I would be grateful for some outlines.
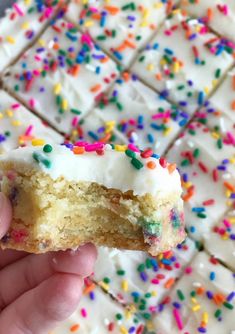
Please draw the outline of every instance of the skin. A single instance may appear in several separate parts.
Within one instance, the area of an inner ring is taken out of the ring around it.
[[[97,256],[96,248],[91,244],[86,244],[75,251],[67,250],[69,251],[51,252],[41,255],[30,254],[23,252],[8,250],[0,250],[0,323],[1,333],[16,334],[44,334],[56,327],[58,323],[69,317],[76,309],[82,294],[83,280],[92,273],[94,264]],[[0,238],[4,236],[8,229],[11,221],[12,209],[9,200],[0,192]]]

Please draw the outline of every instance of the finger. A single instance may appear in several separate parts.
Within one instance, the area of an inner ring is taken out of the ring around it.
[[[0,250],[0,270],[4,267],[10,264],[15,262],[20,259],[28,255],[29,255],[29,253],[18,251],[11,250],[5,249],[7,250]]]
[[[76,275],[57,273],[45,281],[35,288],[25,293],[9,306],[3,310],[0,316],[1,332],[11,334],[26,334],[30,333],[37,334],[44,334],[58,325],[58,322],[62,321],[69,317],[75,310],[80,299],[82,293],[83,279]]]
[[[11,222],[12,216],[12,208],[10,202],[6,196],[2,193],[0,193],[0,239],[5,235],[9,228]]]
[[[96,249],[92,244],[87,244],[75,251],[55,252],[39,255],[32,254],[6,267],[0,271],[0,310],[27,291],[32,289],[45,280],[57,272],[73,274],[83,277],[87,277],[92,273],[97,254]]]

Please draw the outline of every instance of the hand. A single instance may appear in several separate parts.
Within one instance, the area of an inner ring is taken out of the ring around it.
[[[59,322],[67,318],[76,308],[82,293],[83,278],[91,274],[94,263],[97,255],[95,247],[91,244],[87,244],[74,251],[66,251],[52,252],[40,255],[30,254],[23,252],[8,250],[0,250],[0,332],[11,334],[44,334],[57,326]],[[11,205],[7,198],[0,192],[0,239],[6,233],[9,227],[11,219]]]

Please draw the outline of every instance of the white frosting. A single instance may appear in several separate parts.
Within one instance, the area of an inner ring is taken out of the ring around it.
[[[205,246],[207,250],[217,258],[221,260],[229,267],[235,271],[235,237],[234,239],[235,233],[235,211],[231,211],[210,230],[204,237],[203,241]],[[217,233],[215,229],[218,229]],[[231,237],[233,234],[233,240]]]
[[[55,26],[62,32],[56,32],[51,26],[47,29],[34,46],[30,49],[19,59],[17,63],[8,70],[3,80],[6,86],[12,91],[17,84],[19,88],[14,94],[19,97],[28,105],[55,127],[62,132],[69,133],[73,127],[73,120],[76,119],[75,125],[94,105],[97,97],[110,85],[117,75],[117,71],[115,63],[102,52],[96,48],[90,38],[82,36],[79,32],[70,33],[71,24],[67,23],[63,20],[57,20]],[[73,48],[73,54],[77,56],[82,49],[82,43],[79,43],[83,37],[90,42],[91,50],[86,53],[90,58],[89,64],[85,63],[79,64],[73,61],[74,65],[80,66],[78,72],[75,76],[68,73],[70,66],[66,65],[66,60],[60,61],[61,55],[58,54],[58,50],[54,47],[55,41],[63,51],[68,52],[68,49]],[[25,71],[35,73],[34,82],[28,91],[25,90],[26,82],[16,78],[15,75],[23,75]],[[55,71],[47,69],[45,76],[41,76],[41,72],[45,66],[44,60],[49,61],[55,61],[59,63]],[[65,104],[63,113],[60,112],[60,106],[55,102],[58,95],[64,100]],[[78,115],[72,112],[72,108],[82,113]],[[100,61],[100,57],[108,60],[104,62]],[[97,90],[91,91],[97,86]],[[61,61],[64,65],[60,66]]]
[[[63,176],[69,181],[80,181],[95,182],[109,188],[114,188],[125,192],[129,190],[133,190],[134,195],[143,195],[149,193],[155,196],[163,197],[173,193],[181,194],[180,178],[176,169],[171,175],[167,168],[161,167],[158,159],[149,158],[143,159],[137,156],[137,158],[145,164],[149,161],[155,160],[156,169],[149,169],[145,166],[139,170],[135,169],[131,162],[131,158],[127,157],[124,152],[119,152],[111,149],[110,145],[105,145],[105,152],[103,156],[98,155],[94,152],[85,153],[81,155],[76,155],[71,151],[65,147],[60,145],[53,145],[53,151],[50,153],[44,153],[41,147],[32,147],[20,148],[2,155],[1,160],[8,160],[27,164],[48,174],[53,179]],[[47,168],[41,163],[37,163],[33,158],[33,152],[39,153],[42,157],[51,161],[51,167]]]
[[[182,101],[187,103],[186,110],[192,113],[198,108],[198,94],[202,91],[205,97],[218,83],[215,77],[216,70],[220,69],[221,74],[220,79],[233,62],[232,56],[223,51],[220,55],[216,55],[210,51],[205,43],[216,37],[212,32],[197,33],[206,28],[194,18],[188,21],[188,17],[183,17],[179,11],[176,11],[172,18],[167,19],[156,36],[151,42],[150,46],[145,49],[138,57],[132,68],[136,74],[151,86],[160,92],[168,90],[168,98],[184,107],[181,103]],[[182,26],[182,22],[186,21],[190,28],[191,35],[196,35],[196,38],[188,39],[186,31]],[[205,65],[197,64],[191,47],[196,47],[198,51],[198,56],[201,61],[205,61]],[[170,60],[174,56],[178,61],[177,65],[169,65],[162,57],[166,55]],[[169,71],[174,75],[173,79],[164,73]],[[188,85],[188,81],[192,81],[192,85]],[[160,79],[155,76],[161,75]],[[178,64],[182,62],[182,67]],[[191,92],[191,96],[187,95]],[[178,27],[175,29],[171,28]]]
[[[0,19],[0,60],[1,58],[0,67],[0,71],[2,70],[23,51],[26,46],[32,42],[46,25],[54,12],[55,8],[45,9],[40,13],[37,9],[37,2],[34,0],[20,0],[11,8],[7,9],[4,17]],[[40,20],[41,16],[44,18]],[[31,39],[29,36],[32,34]]]
[[[208,255],[201,251],[192,262],[192,273],[188,275],[184,275],[175,286],[171,294],[171,303],[166,305],[164,311],[156,315],[154,322],[154,326],[158,329],[158,334],[173,333],[198,333],[198,329],[201,325],[203,317],[208,318],[205,328],[207,329],[206,333],[210,333],[217,334],[226,333],[230,334],[235,328],[234,318],[235,314],[235,310],[226,309],[222,304],[217,305],[213,299],[209,299],[206,294],[208,290],[214,294],[221,294],[227,298],[230,293],[234,292],[235,288],[235,281],[233,275],[233,273],[218,263],[216,264],[212,264]],[[176,323],[175,317],[173,315],[173,303],[175,302],[180,303],[181,307],[178,309],[179,317],[182,321],[183,328],[180,332]],[[197,294],[192,299],[191,292],[196,290],[201,287],[205,289],[203,293]],[[215,312],[219,309],[221,310],[222,321],[218,321],[215,316]],[[180,300],[179,295],[179,290],[183,295],[185,300]],[[234,306],[235,304],[235,298],[228,302]],[[214,280],[209,278],[214,276]]]
[[[232,199],[229,199],[231,192],[224,186],[224,182],[229,182],[233,187],[235,184],[235,174],[234,163],[230,163],[226,164],[226,170],[218,171],[219,177],[217,182],[213,182],[213,171],[217,169],[218,166],[223,166],[222,160],[227,159],[233,161],[234,159],[234,148],[230,146],[227,146],[222,149],[218,149],[217,143],[217,139],[213,137],[210,133],[203,131],[203,127],[197,129],[196,122],[194,126],[196,133],[193,137],[188,131],[182,139],[177,140],[169,151],[167,155],[169,161],[176,161],[181,174],[182,175],[187,174],[189,181],[182,185],[186,192],[190,185],[194,185],[195,189],[194,194],[189,201],[185,202],[185,208],[186,226],[190,235],[200,241],[205,233],[209,233],[210,229],[214,224],[217,219],[222,217],[228,209],[229,205],[232,205]],[[195,149],[199,149],[200,153],[198,158],[195,159],[193,164],[182,166],[181,162],[187,158],[182,156],[183,153],[188,152],[193,153]],[[206,214],[206,218],[202,218],[198,217],[197,212],[192,211],[193,208],[202,208],[206,211],[202,212]],[[203,203],[211,199],[214,200],[214,204],[206,206]],[[207,168],[207,172],[203,172],[198,163],[202,163]]]
[[[121,0],[117,1],[113,0],[107,2],[106,0],[97,1],[91,0],[85,2],[81,0],[80,1],[74,0],[70,2],[66,16],[70,20],[74,23],[79,25],[84,31],[88,30],[90,34],[102,47],[106,51],[116,60],[127,66],[134,58],[140,48],[145,45],[145,44],[159,27],[167,15],[169,1],[153,0],[144,0],[144,4],[142,0],[135,0],[129,3],[125,0]],[[91,8],[94,15],[83,16],[83,21],[79,20],[81,14],[87,6]],[[97,19],[97,15],[102,15],[102,13],[106,13],[103,25],[101,23],[101,19]],[[126,42],[127,40],[132,46],[127,46],[121,49],[118,48]],[[110,7],[117,9],[111,14],[108,8],[112,8]],[[119,56],[115,56],[114,50],[119,50]],[[99,36],[106,36],[106,38],[101,40]],[[107,31],[111,33],[110,37],[107,36]],[[179,0],[174,0],[173,3],[177,3]],[[115,37],[111,32],[115,31]]]
[[[129,311],[125,310],[122,306],[115,302],[98,287],[92,288],[92,293],[94,297],[91,298],[89,294],[84,294],[76,311],[72,314],[68,320],[64,322],[49,334],[67,334],[73,332],[69,329],[78,324],[79,328],[75,333],[93,334],[107,334],[111,333],[114,334],[127,333],[132,328],[134,328],[136,333],[138,328],[143,326],[142,321]],[[110,332],[110,328],[113,328],[111,332]],[[117,316],[119,319],[118,321]]]
[[[134,303],[137,308],[143,298],[146,302],[146,308],[143,312],[150,307],[154,313],[156,310],[155,306],[160,302],[173,286],[177,278],[179,278],[187,265],[192,259],[196,252],[195,245],[193,241],[187,238],[184,244],[156,258],[152,258],[143,252],[131,251],[126,251],[115,249],[110,249],[106,247],[98,247],[98,257],[94,271],[94,280],[101,285],[104,289],[110,293],[118,300],[123,303],[128,304]],[[105,278],[110,279],[109,283],[105,283]],[[138,296],[136,303],[133,294]],[[118,275],[118,271],[123,271],[123,274]],[[151,296],[147,298],[145,297],[148,292]],[[140,265],[145,269],[138,270]],[[149,268],[145,263],[150,262]]]
[[[0,154],[2,153],[16,148],[20,145],[30,145],[33,139],[43,139],[47,142],[51,142],[62,143],[64,138],[50,128],[45,126],[40,119],[31,113],[17,101],[10,96],[4,91],[0,90]],[[23,139],[23,137],[27,138],[29,139]]]
[[[126,127],[125,132],[119,132],[123,141],[127,143],[131,142],[143,149],[143,148],[150,147],[159,154],[163,153],[180,130],[182,126],[186,123],[189,118],[184,111],[184,118],[181,111],[164,100],[155,92],[140,82],[138,79],[130,78],[129,81],[119,79],[111,91],[107,98],[109,102],[105,107],[96,108],[97,112],[104,121],[109,122],[114,122],[115,128],[124,123]],[[116,102],[113,102],[113,96],[115,96]],[[142,122],[139,122],[139,118],[142,118]],[[120,105],[121,110],[117,107]]]
[[[222,36],[226,37],[235,42],[234,29],[235,31],[235,8],[233,0],[210,0],[193,2],[189,0],[182,0],[181,4],[182,8],[186,10],[188,14],[196,17],[205,18],[207,24],[211,27]],[[211,11],[210,18],[208,21],[208,9]]]

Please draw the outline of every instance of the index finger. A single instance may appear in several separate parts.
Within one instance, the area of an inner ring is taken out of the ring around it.
[[[0,193],[0,239],[6,234],[9,228],[11,222],[12,216],[12,209],[11,204],[8,198],[2,193]]]

